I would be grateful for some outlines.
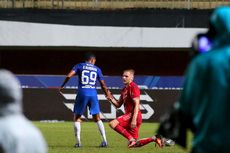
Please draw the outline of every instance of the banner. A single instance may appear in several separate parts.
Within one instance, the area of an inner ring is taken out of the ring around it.
[[[141,75],[136,75],[135,78],[135,83],[142,89],[181,89],[183,80],[183,76],[161,76]],[[55,88],[60,87],[64,80],[66,76],[62,75],[16,75],[19,80],[22,86],[22,88]],[[104,79],[107,85],[110,89],[120,89],[122,88],[124,84],[123,84],[121,76],[104,76]],[[78,77],[72,77],[68,82],[65,87],[65,88],[72,89],[77,89],[78,81]],[[100,85],[98,82],[96,88],[100,89]]]
[[[23,88],[24,98],[24,114],[31,120],[56,120],[73,121],[73,114],[72,112],[76,95],[77,89],[65,89],[61,92],[57,89],[41,89]],[[159,122],[160,117],[172,106],[175,101],[177,101],[180,90],[147,90],[143,89],[141,92],[141,98],[140,96],[141,104],[141,111],[143,116],[143,121],[150,122]],[[123,105],[121,108],[117,109],[111,104],[107,101],[102,91],[98,88],[98,97],[100,105],[101,113],[100,115],[103,120],[108,121],[116,118],[124,113]],[[87,108],[82,117],[83,120],[91,120],[92,118]],[[112,89],[111,91],[117,100],[120,95],[120,89]]]

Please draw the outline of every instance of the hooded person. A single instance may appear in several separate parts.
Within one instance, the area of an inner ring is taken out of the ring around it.
[[[192,153],[229,153],[230,139],[229,140],[230,131],[230,116],[229,112],[230,104],[230,6],[223,6],[215,9],[210,18],[210,23],[213,28],[208,30],[213,33],[210,38],[212,42],[212,46],[208,52],[201,53],[193,58],[186,72],[182,91],[180,97],[171,114],[167,115],[163,120],[158,131],[162,135],[174,139],[179,145],[186,146],[186,130],[190,128],[194,135],[192,142]]]
[[[7,70],[1,69],[0,72],[0,152],[3,153],[47,153],[47,145],[42,135],[38,129],[23,115],[22,110],[22,90],[19,82],[15,76],[11,72]]]

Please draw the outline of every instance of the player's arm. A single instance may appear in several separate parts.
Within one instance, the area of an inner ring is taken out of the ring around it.
[[[116,108],[120,108],[123,103],[121,98],[120,96],[119,100],[115,99],[113,96],[109,99],[108,99]]]
[[[103,91],[105,94],[107,99],[117,108],[118,108],[123,104],[119,102],[120,100],[121,99],[117,100],[115,99],[107,87],[104,81],[105,80],[101,80],[99,81]]]
[[[138,113],[140,109],[139,106],[140,108],[140,98],[139,97],[135,97],[134,99],[133,97],[134,106],[133,115],[131,123],[131,127],[134,128],[135,128],[137,123],[137,119]]]
[[[104,81],[105,80],[100,80],[100,82],[102,89],[105,94],[108,101],[110,102],[117,108],[121,107],[122,103],[121,98],[118,99],[120,100],[115,99],[115,98],[107,87]]]
[[[111,93],[106,85],[105,81],[103,80],[98,81],[100,82],[101,87],[103,91],[106,96],[107,100],[108,99],[112,97]]]
[[[69,80],[71,77],[75,75],[75,71],[71,70],[67,75],[64,81],[61,86],[61,89],[63,89],[65,85]]]

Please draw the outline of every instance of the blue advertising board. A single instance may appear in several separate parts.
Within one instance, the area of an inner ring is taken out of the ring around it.
[[[134,80],[138,85],[141,89],[181,89],[183,81],[183,77],[181,76],[140,76],[136,75]],[[22,88],[56,88],[60,87],[66,76],[62,75],[17,75],[18,78],[21,83]],[[107,85],[110,89],[121,89],[123,86],[123,84],[121,76],[105,76],[104,78]],[[73,89],[77,89],[77,85],[78,79],[77,77],[72,77],[68,82],[65,87],[66,88]],[[98,83],[96,88],[100,89],[100,85]]]

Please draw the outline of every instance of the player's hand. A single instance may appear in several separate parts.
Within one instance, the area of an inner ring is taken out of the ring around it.
[[[111,102],[113,102],[115,100],[113,96],[109,97],[107,97],[107,100]]]
[[[131,128],[135,128],[137,124],[136,121],[132,121],[131,124]]]
[[[108,90],[106,97],[108,100],[113,98],[113,97],[112,93]]]
[[[109,100],[113,99],[113,96],[112,95],[108,95],[106,96],[107,100],[111,101]]]
[[[107,100],[111,102],[114,98],[114,97],[110,91],[109,91],[107,95],[106,96]]]

